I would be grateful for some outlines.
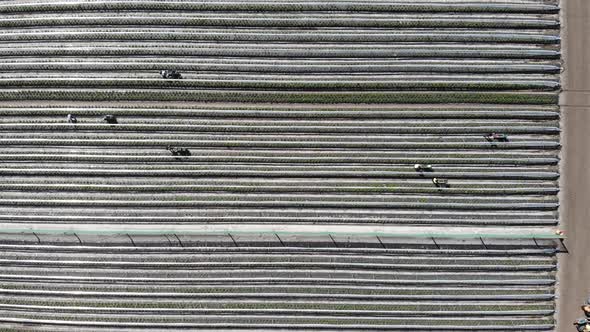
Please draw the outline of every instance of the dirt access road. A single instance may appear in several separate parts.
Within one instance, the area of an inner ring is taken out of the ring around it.
[[[565,70],[562,77],[563,92],[560,101],[562,113],[562,155],[560,184],[561,188],[560,226],[566,233],[567,239],[565,243],[569,253],[559,254],[557,331],[575,331],[572,323],[574,319],[582,317],[580,306],[590,294],[590,0],[562,0],[562,48]]]

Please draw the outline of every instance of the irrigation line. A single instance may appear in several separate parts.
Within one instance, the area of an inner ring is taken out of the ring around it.
[[[516,239],[564,239],[564,236],[548,232],[546,233],[532,232],[519,234],[514,232],[498,233],[479,233],[475,232],[463,233],[422,232],[414,233],[403,232],[397,233],[384,231],[382,232],[358,232],[353,233],[332,231],[315,232],[295,231],[280,231],[264,229],[257,231],[243,231],[237,230],[227,231],[189,230],[183,229],[181,234],[188,235],[224,235],[232,237],[235,235],[271,235],[276,237],[281,235],[294,236],[326,236],[330,237],[334,236],[391,237],[402,237],[407,238],[411,237],[428,238],[474,239],[487,238]],[[83,230],[61,229],[50,229],[32,228],[4,228],[0,230],[3,233],[21,233],[48,234],[79,235],[77,234],[96,235],[152,235],[177,234],[178,231],[167,229],[158,229],[144,230],[132,229],[110,230]]]

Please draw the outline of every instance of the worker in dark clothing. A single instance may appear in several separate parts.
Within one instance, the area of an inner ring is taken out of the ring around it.
[[[77,119],[75,115],[71,114],[69,114],[68,113],[67,118],[68,123],[77,123]]]
[[[586,332],[590,331],[590,322],[586,319],[579,319],[574,322],[574,326],[576,327],[577,331],[582,332]]]
[[[103,117],[103,121],[110,124],[116,124],[117,122],[117,118],[113,115],[106,115]]]
[[[432,165],[422,164],[415,164],[414,167],[415,170],[419,172],[426,171],[432,171],[433,169]]]
[[[160,73],[161,77],[165,79],[182,79],[182,77],[181,73],[175,70],[162,70]]]
[[[191,154],[189,149],[188,148],[180,147],[173,147],[170,145],[168,145],[167,148],[171,153],[173,155],[178,156],[190,156]]]
[[[439,178],[433,178],[432,181],[437,187],[443,187],[448,185],[448,181],[447,179]]]

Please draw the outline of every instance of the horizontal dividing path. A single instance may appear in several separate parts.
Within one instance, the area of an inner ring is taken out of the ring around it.
[[[332,235],[266,235],[258,234],[212,235],[60,235],[22,233],[0,235],[0,292],[2,296],[0,326],[16,327],[25,325],[33,330],[48,328],[71,328],[89,330],[99,327],[122,329],[136,327],[174,328],[181,325],[190,330],[236,328],[250,330],[281,328],[289,329],[346,330],[351,329],[401,331],[411,326],[447,330],[467,330],[475,326],[482,331],[551,330],[553,325],[555,262],[556,247],[552,240],[512,239],[422,240],[387,237],[355,238]],[[430,319],[417,321],[427,311]]]

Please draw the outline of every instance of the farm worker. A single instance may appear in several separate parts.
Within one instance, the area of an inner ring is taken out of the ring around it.
[[[68,123],[77,123],[77,119],[75,115],[71,114],[69,114],[68,113],[67,118]]]
[[[117,123],[117,118],[113,115],[106,115],[103,117],[103,121],[105,121],[105,122],[113,124],[113,123]]]
[[[507,135],[493,132],[494,133],[489,134],[484,136],[486,140],[491,141],[498,140],[502,141],[503,140],[507,140]]]
[[[419,164],[415,164],[414,167],[415,170],[417,171],[430,170],[432,169],[432,165]]]
[[[579,332],[590,331],[589,329],[588,331],[588,321],[585,319],[579,319],[575,321],[573,325],[574,325]]]

